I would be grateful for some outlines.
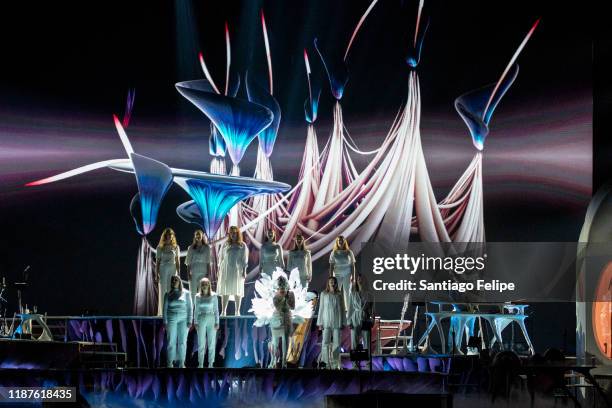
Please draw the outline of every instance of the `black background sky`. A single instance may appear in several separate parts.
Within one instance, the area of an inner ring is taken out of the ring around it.
[[[87,119],[109,118],[112,113],[123,113],[127,88],[136,88],[137,97],[131,126],[176,126],[178,139],[182,125],[201,120],[201,115],[176,93],[174,82],[202,77],[196,54],[202,50],[216,83],[223,84],[225,61],[224,22],[228,20],[232,38],[233,66],[241,72],[248,69],[265,81],[265,61],[258,12],[263,6],[270,34],[276,95],[283,108],[283,122],[303,124],[302,104],[306,95],[302,51],[307,46],[315,69],[320,69],[311,41],[317,36],[325,47],[343,50],[359,17],[369,4],[369,0],[321,1],[165,1],[54,2],[14,2],[4,5],[0,18],[0,114],[13,115],[36,128],[38,117],[54,118],[58,126]],[[592,12],[588,2],[480,1],[426,1],[425,14],[431,18],[419,72],[423,90],[423,110],[445,116],[455,116],[452,100],[465,91],[495,81],[533,22],[541,16],[541,25],[519,59],[521,71],[507,108],[518,109],[528,101],[530,107],[564,101],[591,94]],[[107,313],[130,313],[138,239],[127,209],[130,195],[116,193],[106,189],[79,190],[62,194],[42,192],[23,202],[0,203],[0,225],[5,233],[0,260],[0,275],[14,276],[29,263],[34,286],[29,301],[54,314],[93,309]],[[364,25],[349,56],[350,79],[342,105],[351,115],[375,120],[395,112],[405,97],[406,70],[404,60],[408,42],[413,34],[417,1],[381,0]],[[559,216],[560,222],[537,239],[571,239],[576,236],[585,207]],[[486,228],[503,230],[503,217],[493,215]],[[322,99],[321,112],[331,111],[331,99],[325,86]],[[530,234],[512,234],[511,239],[534,240]],[[548,215],[536,209],[529,219],[535,220]],[[192,228],[184,227],[185,242]],[[518,211],[507,206],[500,213]],[[524,231],[534,230],[533,225],[526,225]],[[111,128],[107,137],[115,137]]]

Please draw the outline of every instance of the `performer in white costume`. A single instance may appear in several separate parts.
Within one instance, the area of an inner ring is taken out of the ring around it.
[[[164,303],[163,320],[166,332],[167,356],[167,367],[173,367],[175,360],[179,368],[184,368],[185,364],[187,340],[189,330],[192,320],[192,315],[193,307],[189,291],[183,288],[181,279],[177,274],[171,277],[171,288],[165,295]]]
[[[202,278],[199,284],[199,291],[195,297],[194,314],[194,320],[198,338],[198,368],[203,367],[206,350],[208,351],[208,367],[213,367],[215,359],[217,331],[219,327],[219,315],[218,296],[212,292],[210,279],[206,278]]]
[[[217,286],[217,294],[221,296],[222,302],[222,315],[225,316],[230,296],[234,296],[235,306],[235,315],[239,316],[242,297],[244,296],[244,282],[246,275],[246,269],[248,265],[248,247],[243,241],[242,234],[237,226],[230,226],[227,239],[220,252],[219,276]]]
[[[195,230],[193,243],[189,246],[185,260],[185,265],[187,266],[190,285],[190,291],[192,296],[192,300],[195,301],[195,297],[198,292],[199,285],[201,280],[206,277],[209,277],[211,258],[211,253],[207,238],[202,230]]]
[[[277,267],[284,269],[283,251],[281,246],[276,241],[276,234],[274,230],[268,230],[266,234],[265,241],[260,248],[259,261],[260,273],[264,273],[271,276]]]
[[[366,288],[364,278],[359,274],[353,276],[347,312],[347,323],[351,331],[351,349],[356,351],[359,347],[361,339],[363,342],[362,348],[367,350],[369,355],[371,347],[371,330],[373,326],[373,296]],[[353,367],[358,369],[357,362],[353,362]]]
[[[286,369],[287,352],[289,339],[293,331],[292,314],[292,310],[295,309],[295,297],[293,292],[289,290],[289,283],[284,276],[280,276],[277,280],[277,288],[276,293],[273,298],[273,304],[275,309],[270,324],[272,338],[271,347],[271,355],[270,368],[276,368],[279,359],[278,356],[279,341],[280,339],[282,353],[280,357],[281,367]]]
[[[348,305],[348,301],[350,289],[350,276],[355,273],[355,257],[352,251],[349,247],[348,241],[342,236],[337,236],[329,261],[330,265],[330,276],[335,276],[337,279],[339,288],[342,292],[344,301],[345,309]]]
[[[301,287],[298,269],[293,269],[288,278],[285,271],[278,267],[271,276],[263,273],[255,283],[255,294],[249,312],[253,312],[257,319],[252,326],[256,328],[261,328],[270,325],[275,347],[270,351],[271,359],[269,367],[275,367],[277,361],[278,339],[282,339],[285,335],[289,337],[292,333],[293,326],[301,324],[312,317],[313,311],[313,300],[317,296],[313,293],[309,293],[306,289]],[[254,343],[254,353],[256,363],[263,367],[262,353],[258,351]],[[284,293],[287,299],[281,298]],[[288,349],[290,344],[286,341]],[[283,362],[287,359],[283,357]],[[286,289],[282,288],[286,285]]]
[[[161,316],[164,309],[164,301],[165,295],[170,289],[170,281],[171,277],[180,273],[180,264],[179,262],[180,252],[174,231],[170,228],[166,228],[163,232],[156,250],[156,272],[155,277],[157,281],[158,289],[158,316]]]
[[[292,269],[297,268],[299,272],[300,281],[303,288],[307,288],[312,279],[312,265],[311,252],[306,247],[304,238],[301,233],[297,233],[294,239],[294,248],[289,251],[287,261],[287,270],[291,271]]]
[[[346,313],[341,292],[338,287],[338,283],[336,278],[332,276],[328,278],[326,289],[320,294],[319,309],[317,324],[319,330],[322,330],[322,344],[320,360],[326,364],[327,368],[340,369],[340,356],[341,330],[346,324]]]

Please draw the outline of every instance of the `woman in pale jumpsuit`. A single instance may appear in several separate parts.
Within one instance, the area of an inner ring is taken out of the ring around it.
[[[222,316],[226,316],[226,311],[230,296],[234,296],[235,306],[235,315],[239,317],[242,297],[244,296],[244,282],[246,275],[246,269],[248,265],[248,246],[244,243],[240,229],[234,225],[229,228],[227,240],[224,244],[220,252],[219,276],[217,286],[217,294],[221,296],[222,302]]]
[[[276,235],[274,230],[268,230],[266,234],[265,241],[262,245],[260,250],[259,259],[260,272],[271,276],[277,267],[284,269],[283,251],[281,246],[276,241]]]
[[[167,367],[173,367],[176,360],[179,368],[185,368],[185,363],[188,333],[192,322],[193,307],[189,291],[183,288],[182,281],[178,275],[171,276],[171,289],[165,294],[163,316],[163,321],[166,332],[167,358]]]
[[[340,351],[341,333],[342,329],[346,324],[346,314],[342,294],[338,288],[337,278],[330,276],[327,281],[326,289],[320,294],[319,309],[317,320],[318,329],[322,331],[322,344],[320,360],[326,364],[327,368],[340,369]]]
[[[342,236],[337,236],[329,261],[330,265],[330,276],[335,276],[337,279],[339,288],[342,292],[344,301],[345,309],[348,305],[350,288],[350,281],[351,275],[355,273],[355,257],[352,251],[349,247],[348,241]]]
[[[194,320],[198,338],[198,367],[203,368],[206,349],[208,352],[208,368],[213,367],[215,359],[217,331],[219,327],[219,315],[218,296],[212,292],[210,279],[206,278],[202,278],[199,284],[199,291],[195,298],[194,311]]]
[[[271,347],[271,355],[270,368],[275,368],[278,362],[278,357],[279,339],[282,352],[280,357],[281,367],[286,368],[287,353],[289,344],[289,339],[293,331],[292,315],[292,311],[295,307],[295,297],[292,291],[289,290],[289,282],[282,276],[277,279],[277,291],[273,298],[273,304],[275,309],[273,315],[270,325],[272,338]]]
[[[192,296],[192,300],[195,301],[195,297],[198,292],[200,281],[204,278],[209,276],[211,258],[210,253],[211,253],[207,238],[202,230],[195,230],[193,243],[189,246],[185,260],[185,265],[187,266],[190,285],[190,291]]]
[[[287,269],[290,273],[294,268],[298,269],[302,287],[307,288],[312,279],[312,265],[311,252],[306,247],[304,238],[299,232],[294,239],[295,244],[293,249],[288,253],[287,264]]]
[[[158,316],[161,316],[164,309],[164,301],[165,295],[170,289],[170,281],[171,277],[180,273],[180,264],[179,262],[180,252],[174,231],[170,228],[166,228],[163,232],[156,250],[156,272],[155,276],[158,287]]]

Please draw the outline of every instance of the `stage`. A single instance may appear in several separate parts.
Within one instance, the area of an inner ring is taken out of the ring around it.
[[[46,322],[52,333],[53,342],[40,342],[48,345],[45,350],[65,349],[70,350],[71,359],[58,360],[53,350],[47,358],[41,350],[33,353],[31,349],[33,341],[19,342],[0,339],[0,348],[10,348],[12,353],[0,354],[0,368],[36,368],[40,369],[75,368],[84,366],[77,349],[86,350],[89,356],[105,353],[116,353],[120,359],[118,366],[125,368],[156,368],[165,367],[165,331],[161,317],[123,316],[46,316]],[[217,341],[215,367],[224,368],[252,368],[256,366],[255,352],[266,365],[269,360],[268,345],[270,335],[268,327],[254,327],[255,316],[230,316],[221,318]],[[391,354],[376,355],[376,325],[372,330],[372,370],[379,371],[425,372],[443,373],[449,370],[449,355],[429,354],[415,354],[408,356],[395,356]],[[315,325],[311,325],[300,355],[295,367],[311,368],[317,363],[320,352],[320,334]],[[188,338],[187,367],[197,367],[197,333],[191,329]],[[343,367],[352,368],[348,356],[350,330],[346,328],[342,331]],[[41,329],[33,326],[34,335]],[[13,325],[20,324],[18,317]],[[16,349],[17,344],[23,352]]]
[[[432,399],[424,406],[462,406],[471,407],[506,406],[509,398],[521,406],[528,404],[532,397],[537,406],[553,406],[558,398],[572,400],[574,390],[569,387],[562,388],[563,394],[553,397],[542,392],[541,385],[547,383],[547,378],[563,377],[564,372],[577,370],[587,372],[593,367],[549,364],[534,365],[524,361],[517,373],[524,377],[519,384],[512,380],[509,389],[498,388],[508,380],[479,357],[456,357],[449,357],[449,372],[415,371],[411,372],[382,370],[360,370],[224,368],[184,368],[70,369],[40,369],[6,368],[0,369],[0,383],[4,387],[74,387],[77,392],[79,406],[179,406],[204,404],[209,407],[224,406],[322,406],[328,406],[329,398],[360,395],[360,403],[340,406],[371,406],[370,401],[409,399],[418,406],[423,406],[421,398]],[[606,404],[603,389],[596,388],[600,401]],[[396,357],[395,361],[410,361],[410,356]],[[592,396],[586,400],[595,401]]]
[[[561,386],[562,398],[573,399],[572,388],[563,381],[556,381],[568,375],[575,377],[576,384],[589,384],[594,387],[600,401],[605,401],[604,393],[590,373],[594,366],[577,364],[575,360],[566,358],[562,361],[539,356],[521,357],[509,351],[502,352],[503,358],[487,354],[469,356],[458,353],[437,354],[397,352],[386,354],[373,353],[369,365],[364,362],[355,370],[348,354],[348,328],[343,333],[342,370],[315,369],[320,349],[319,331],[313,326],[305,340],[299,363],[290,368],[282,370],[255,367],[254,351],[260,352],[266,367],[268,334],[267,328],[253,327],[253,316],[227,317],[222,318],[218,335],[215,368],[198,369],[194,329],[189,333],[187,368],[162,368],[165,364],[165,330],[159,317],[113,316],[48,316],[47,321],[53,340],[14,339],[0,338],[0,383],[4,387],[18,386],[39,387],[65,386],[76,387],[84,406],[166,405],[205,404],[209,406],[287,404],[298,406],[323,406],[331,396],[339,396],[371,393],[368,398],[382,398],[390,393],[437,396],[446,402],[456,396],[486,400],[516,392],[523,398],[532,398],[544,391],[548,399],[554,387]],[[37,327],[33,326],[32,332],[34,339],[38,337]],[[554,384],[543,389],[542,384]],[[372,351],[377,349],[373,340]]]
[[[408,393],[438,393],[444,391],[446,375],[439,373],[427,373],[373,372],[350,370],[325,370],[293,369],[279,370],[257,369],[214,369],[156,369],[84,370],[26,370],[22,369],[0,370],[0,381],[5,387],[16,386],[74,386],[83,397],[93,406],[101,404],[134,405],[141,403],[205,403],[209,406],[215,406],[230,401],[241,401],[253,405],[275,402],[320,403],[324,395],[351,394],[373,390]]]

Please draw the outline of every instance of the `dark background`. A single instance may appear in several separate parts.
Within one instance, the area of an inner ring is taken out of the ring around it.
[[[298,144],[304,136],[302,104],[306,95],[302,50],[308,48],[317,79],[321,80],[319,62],[311,42],[316,36],[326,49],[343,51],[353,28],[370,1],[173,1],[23,3],[4,5],[0,18],[0,141],[17,139],[33,151],[53,145],[59,156],[27,154],[2,170],[0,229],[4,233],[0,258],[0,274],[13,282],[26,265],[31,265],[32,288],[25,300],[52,314],[79,313],[85,309],[114,314],[131,314],[134,276],[139,239],[127,209],[137,186],[124,176],[105,171],[25,192],[23,183],[90,162],[123,156],[109,117],[113,112],[122,115],[127,88],[136,88],[136,104],[128,132],[138,152],[162,151],[166,164],[207,170],[209,160],[206,152],[207,120],[174,90],[175,82],[202,77],[196,54],[201,50],[217,84],[223,87],[225,64],[224,21],[228,21],[232,38],[232,66],[242,73],[247,69],[267,84],[266,66],[258,12],[263,6],[270,35],[274,72],[275,94],[283,110],[282,126],[273,161],[279,179],[290,182],[296,179],[295,152],[278,146]],[[451,102],[463,92],[495,81],[535,19],[542,17],[541,24],[519,59],[520,77],[502,105],[508,113],[554,111],[557,104],[590,102],[592,83],[592,10],[588,4],[523,1],[426,1],[425,13],[431,20],[419,70],[422,90],[424,127],[449,130],[466,133]],[[406,51],[413,34],[417,1],[383,0],[375,7],[355,41],[349,57],[350,80],[342,102],[348,127],[359,121],[388,124],[406,96]],[[569,193],[532,180],[527,193],[516,186],[525,180],[513,180],[501,193],[485,197],[485,220],[488,241],[577,241],[590,193],[590,180]],[[534,318],[544,322],[557,315],[555,323],[533,328],[536,346],[573,343],[573,304],[541,305]],[[184,248],[189,242],[193,228],[179,221],[173,209],[186,198],[174,187],[164,203],[153,242],[163,226],[173,225]],[[328,133],[332,100],[324,82],[318,142],[322,145]],[[607,150],[594,149],[595,186],[600,185],[610,166]],[[438,195],[445,193],[462,171],[460,165],[448,183],[435,183]],[[485,188],[492,192],[499,187],[497,179],[488,179],[485,168]],[[65,159],[61,151],[87,152],[87,156]],[[461,153],[473,152],[467,137],[463,135]],[[244,167],[251,166],[255,155],[252,147]],[[606,42],[594,51],[608,53]],[[171,148],[175,146],[197,146],[197,150]],[[538,141],[521,140],[522,148]],[[568,178],[572,177],[572,163],[568,163]],[[609,105],[608,92],[601,96]]]

